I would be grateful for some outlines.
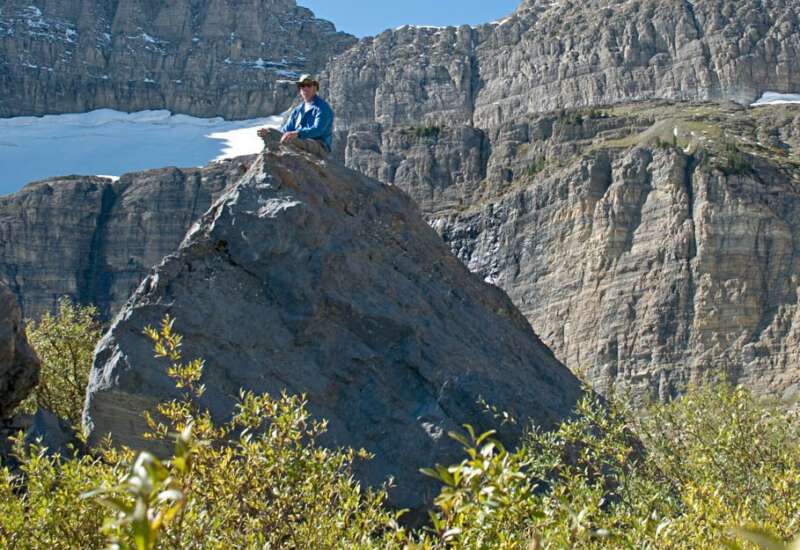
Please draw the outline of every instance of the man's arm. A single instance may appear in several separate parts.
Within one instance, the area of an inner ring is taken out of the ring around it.
[[[295,108],[290,113],[290,114],[287,120],[280,129],[281,132],[284,133],[296,130],[295,123]]]
[[[319,108],[311,125],[297,129],[298,135],[301,139],[318,138],[323,137],[329,130],[333,121],[333,111],[329,108]]]

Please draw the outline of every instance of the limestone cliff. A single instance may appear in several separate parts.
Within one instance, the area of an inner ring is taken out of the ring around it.
[[[498,22],[475,27],[421,28],[404,26],[364,40],[329,62],[322,90],[327,90],[339,117],[340,147],[344,148],[347,131],[363,123],[388,127],[402,125],[470,125],[487,131],[518,117],[565,108],[597,106],[653,98],[689,100],[733,100],[747,105],[766,91],[800,92],[800,5],[794,0],[596,0],[586,1],[525,1],[514,14]]]
[[[86,111],[104,107],[127,111],[163,108],[192,115],[243,118],[270,115],[285,110],[297,93],[290,81],[303,72],[315,72],[321,69],[329,57],[344,50],[356,40],[352,36],[337,32],[331,23],[315,18],[309,10],[298,6],[294,0],[248,0],[234,3],[220,0],[181,0],[165,2],[150,0],[101,1],[97,0],[1,0],[0,5],[0,117]]]
[[[360,138],[350,143],[361,169],[397,183],[426,206],[428,219],[468,267],[506,290],[548,346],[574,371],[583,372],[600,392],[629,389],[637,397],[666,398],[685,389],[687,383],[721,376],[742,383],[759,393],[790,397],[800,392],[800,313],[797,309],[800,263],[800,106],[747,109],[733,105],[657,103],[534,116],[483,134],[471,128],[446,128],[416,136],[409,130],[383,131],[381,143],[393,147],[380,153]],[[448,166],[449,179],[436,176]]]
[[[526,1],[506,20],[480,26],[438,29],[406,27],[365,39],[329,63],[322,91],[337,109],[336,153],[348,166],[406,191],[420,204],[427,219],[471,269],[506,290],[544,340],[571,369],[585,372],[598,389],[631,388],[638,396],[670,396],[695,379],[722,374],[762,392],[787,396],[797,393],[796,278],[796,203],[800,113],[797,107],[742,108],[766,90],[800,93],[800,5],[786,0],[625,0],[593,0],[585,3]],[[142,209],[127,218],[122,209],[103,219],[102,192],[85,202],[79,193],[60,202],[73,205],[64,220],[89,207],[86,219],[62,223],[49,209],[60,192],[53,186],[23,209],[18,206],[28,190],[0,202],[0,244],[4,251],[2,268],[29,315],[45,311],[62,292],[101,304],[108,314],[121,304],[148,267],[174,248],[193,217],[211,203],[211,192],[189,209],[192,193],[174,198],[187,209],[175,219],[159,213],[145,229],[136,225],[157,203],[142,186]],[[117,218],[121,220],[115,230],[93,242],[98,220]],[[150,240],[160,243],[137,255],[116,254],[105,242],[123,251]],[[169,238],[153,237],[169,222]],[[673,98],[674,102],[642,102],[647,98]],[[78,227],[75,239],[68,238],[67,227]],[[56,228],[49,236],[42,220]]]
[[[347,165],[406,190],[422,207],[428,219],[469,267],[506,290],[557,356],[574,370],[584,372],[601,392],[629,388],[639,397],[666,397],[682,390],[689,381],[717,375],[746,383],[758,392],[788,396],[797,394],[800,371],[792,366],[799,353],[793,318],[796,303],[795,210],[800,117],[796,108],[744,109],[721,101],[749,104],[767,90],[800,93],[800,3],[784,0],[592,0],[585,2],[525,0],[511,16],[491,24],[433,29],[406,26],[362,41],[329,63],[323,85],[337,110],[336,153]],[[675,100],[676,104],[640,103],[648,99]]]
[[[252,157],[242,157],[235,160],[212,164],[202,169],[167,168],[125,175],[115,182],[105,178],[77,176],[50,179],[30,184],[17,193],[0,198],[0,274],[6,278],[19,301],[25,317],[37,318],[46,311],[53,311],[60,296],[65,295],[80,303],[97,304],[105,317],[118,310],[150,268],[177,247],[189,226],[202,214],[229,183],[236,180],[252,161]]]

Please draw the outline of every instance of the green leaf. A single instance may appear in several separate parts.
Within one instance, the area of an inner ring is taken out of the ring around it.
[[[496,430],[488,430],[480,435],[475,441],[476,445],[480,445],[482,441],[496,434]]]
[[[735,528],[733,531],[740,537],[745,539],[757,545],[763,550],[787,550],[787,546],[785,543],[764,530],[758,529],[751,529]]]
[[[466,448],[472,447],[472,445],[468,439],[462,435],[458,433],[453,431],[449,431],[448,434],[449,437],[462,444]]]

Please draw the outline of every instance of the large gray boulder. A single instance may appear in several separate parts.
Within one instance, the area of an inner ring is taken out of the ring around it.
[[[153,444],[143,439],[142,411],[177,393],[162,364],[154,360],[150,342],[141,332],[146,325],[157,325],[166,313],[174,317],[188,358],[205,357],[203,404],[220,420],[231,415],[240,388],[276,394],[282,390],[307,394],[312,414],[330,421],[325,444],[364,447],[376,457],[358,468],[359,478],[373,486],[394,475],[398,486],[390,492],[393,504],[417,509],[439,488],[420,474],[418,468],[458,460],[462,452],[445,434],[467,422],[482,430],[499,424],[477,403],[480,397],[517,417],[518,424],[500,426],[500,437],[512,443],[529,420],[549,428],[566,416],[582,393],[580,382],[556,359],[504,293],[466,270],[423,219],[411,199],[398,189],[353,172],[334,161],[322,161],[294,151],[262,154],[239,183],[227,190],[192,229],[177,252],[165,258],[143,282],[117,317],[97,348],[83,416],[91,445],[111,432],[116,442],[142,448]]]
[[[21,317],[21,313],[14,294],[5,283],[0,282],[0,418],[4,418],[10,415],[18,404],[27,397],[38,382],[40,366],[39,360],[27,341]]]

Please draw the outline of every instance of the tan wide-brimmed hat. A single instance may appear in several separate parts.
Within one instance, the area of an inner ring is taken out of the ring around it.
[[[299,88],[303,84],[310,84],[316,86],[317,90],[320,87],[319,82],[310,74],[302,74],[296,83]]]

